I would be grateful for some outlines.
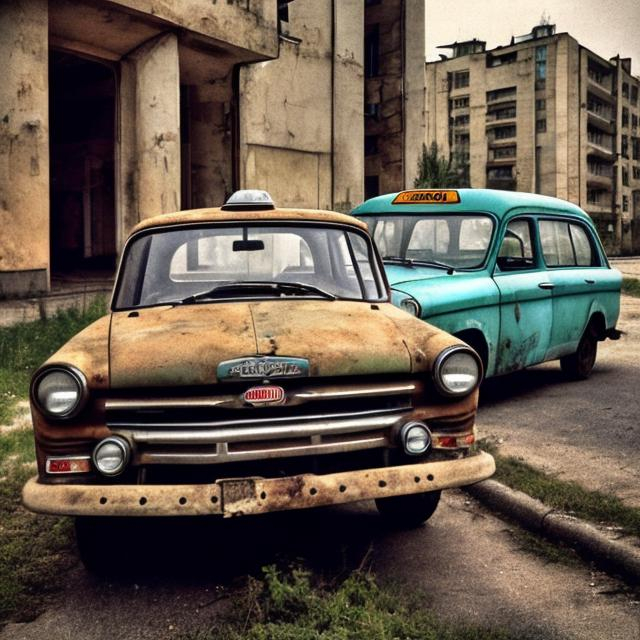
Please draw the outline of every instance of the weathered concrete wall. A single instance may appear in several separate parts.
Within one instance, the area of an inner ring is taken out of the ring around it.
[[[49,239],[49,154],[48,131],[48,17],[46,0],[17,0],[0,3],[0,59],[3,63],[0,95],[0,296],[33,293],[48,289]]]
[[[297,0],[290,7],[289,31],[292,37],[299,38],[300,43],[282,41],[278,60],[246,66],[240,73],[240,186],[246,188],[267,188],[279,206],[289,205],[328,208],[332,205],[331,171],[332,55],[331,3],[312,0]]]
[[[155,215],[180,209],[180,190],[181,168],[178,42],[175,34],[165,34],[145,44],[122,61],[120,102],[121,136],[120,206],[122,211],[121,220],[120,239],[141,219]]]
[[[334,18],[335,40],[333,60],[333,119],[333,209],[347,212],[364,199],[364,121],[363,108],[364,98],[363,41],[364,3],[360,0],[344,0],[334,3]]]
[[[111,0],[111,4],[152,16],[156,19],[184,28],[194,33],[219,40],[237,47],[259,53],[265,57],[276,57],[278,45],[277,26],[277,0],[179,0]]]

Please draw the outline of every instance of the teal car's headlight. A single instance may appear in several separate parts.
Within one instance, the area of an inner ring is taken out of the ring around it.
[[[74,417],[83,407],[87,398],[87,386],[85,377],[80,371],[72,367],[59,366],[46,369],[38,374],[33,380],[31,393],[32,399],[40,410],[48,417],[56,419],[64,419]]]
[[[465,346],[454,346],[443,350],[436,359],[433,369],[433,379],[436,386],[443,395],[452,396],[463,396],[472,392],[482,380],[482,364],[475,352]]]
[[[422,314],[422,310],[420,305],[414,298],[410,297],[406,297],[400,301],[400,308],[415,316],[416,317],[420,318]]]

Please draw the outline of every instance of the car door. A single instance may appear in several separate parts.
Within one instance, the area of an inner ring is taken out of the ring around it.
[[[549,282],[553,285],[552,293],[553,307],[553,326],[547,359],[552,359],[575,352],[581,337],[588,322],[594,303],[598,297],[606,296],[610,286],[609,270],[603,267],[591,229],[581,222],[576,220],[539,218],[538,223],[543,258],[547,269]]]
[[[496,374],[511,372],[542,361],[546,355],[552,330],[552,286],[549,282],[536,240],[536,228],[533,216],[519,216],[508,222],[504,230],[496,262],[494,280],[500,292],[500,327],[498,349],[496,356]]]

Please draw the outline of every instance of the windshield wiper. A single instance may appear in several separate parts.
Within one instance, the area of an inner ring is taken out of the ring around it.
[[[266,291],[269,292],[293,295],[303,293],[311,294],[332,300],[336,299],[336,295],[309,284],[294,282],[252,281],[238,281],[219,285],[208,290],[188,296],[179,302],[181,304],[191,304],[196,302],[201,299],[223,297],[234,292],[245,293],[251,291],[262,292]]]
[[[438,261],[428,260],[419,260],[397,256],[384,256],[382,259],[383,263],[401,264],[407,266],[413,267],[414,266],[430,266],[446,270],[448,274],[452,274],[455,269],[450,265]]]

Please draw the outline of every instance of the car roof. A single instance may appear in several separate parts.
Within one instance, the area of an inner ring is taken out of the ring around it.
[[[201,224],[211,222],[226,222],[283,221],[287,222],[296,221],[306,221],[344,224],[367,231],[366,224],[349,215],[325,210],[292,208],[256,209],[241,209],[203,208],[201,209],[185,210],[151,217],[143,220],[134,227],[132,234],[145,229],[190,224]]]
[[[591,219],[580,207],[562,199],[530,193],[485,189],[473,189],[461,188],[456,190],[460,197],[460,202],[455,204],[391,204],[398,193],[388,194],[372,198],[353,209],[351,213],[355,216],[369,214],[392,213],[404,215],[410,214],[470,212],[491,212],[501,219],[511,210],[518,207],[537,207],[547,209],[550,214],[569,214],[589,220]]]

